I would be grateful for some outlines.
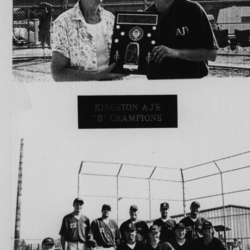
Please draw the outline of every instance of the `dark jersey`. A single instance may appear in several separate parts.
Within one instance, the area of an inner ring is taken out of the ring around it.
[[[145,221],[139,221],[135,223],[134,224],[137,230],[136,240],[138,241],[142,241],[142,242],[146,243],[146,239],[148,238],[148,227]],[[123,241],[126,241],[125,232],[125,230],[128,224],[132,223],[130,219],[121,224],[120,229],[121,237]]]
[[[175,250],[168,242],[164,242],[160,241],[156,248],[152,247],[152,246],[149,242],[146,246],[146,250]]]
[[[194,245],[192,241],[186,239],[184,244],[182,245],[181,245],[174,239],[169,242],[171,245],[175,250],[193,250]]]
[[[190,240],[194,240],[203,237],[202,233],[201,232],[202,225],[204,221],[206,221],[207,220],[203,217],[197,217],[199,218],[195,221],[194,221],[189,217],[191,216],[188,216],[184,218],[179,222],[182,223],[185,225],[187,231],[186,236],[185,238]]]
[[[160,40],[158,45],[163,45],[175,49],[189,49],[189,50],[201,48],[208,49],[218,49],[218,46],[210,24],[206,14],[202,7],[198,3],[187,0],[174,0],[168,12],[160,18],[161,23],[160,28]],[[155,64],[152,73],[147,77],[150,79],[165,79],[198,78],[205,77],[208,73],[208,65],[207,61],[193,62],[177,58],[177,59],[167,57],[159,64]],[[157,11],[154,3],[145,11]]]
[[[164,222],[160,217],[159,219],[155,220],[153,224],[158,226],[162,228],[161,229],[160,240],[165,242],[168,241],[169,241],[175,237],[174,230],[175,224],[176,226],[176,222],[175,220],[171,218]]]
[[[90,228],[90,222],[88,218],[86,216],[82,215],[81,215],[79,219],[76,219],[72,213],[67,215],[63,218],[61,229],[59,233],[60,235],[64,237],[66,241],[71,242],[76,242],[78,241],[83,242],[87,242]]]
[[[212,240],[207,246],[205,243],[203,238],[196,239],[194,242],[194,250],[224,250],[224,248],[223,244],[220,239],[219,239],[215,237],[214,236]]]
[[[98,246],[107,247],[109,247],[116,246],[116,242],[120,237],[120,235],[118,227],[115,221],[110,219],[108,224],[106,224],[101,217],[91,222],[91,231],[90,233],[96,241]]]
[[[134,246],[133,250],[146,250],[145,246],[146,248],[145,244],[139,241],[137,241],[135,247]],[[126,242],[122,242],[122,243],[118,245],[117,250],[132,250],[127,244]]]

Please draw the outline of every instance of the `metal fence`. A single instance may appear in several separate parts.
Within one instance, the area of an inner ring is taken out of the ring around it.
[[[248,178],[250,175],[250,151],[216,160],[186,168],[176,169],[152,166],[141,166],[128,164],[93,162],[82,162],[78,174],[78,196],[83,198],[90,204],[96,204],[96,208],[90,208],[94,214],[98,213],[102,204],[107,203],[111,204],[112,208],[116,213],[118,224],[126,219],[129,206],[134,203],[140,208],[140,218],[151,222],[158,217],[160,201],[169,201],[172,214],[174,213],[178,221],[187,214],[187,207],[195,200],[200,201],[203,210],[201,214],[212,222],[215,226],[221,226],[218,236],[225,242],[229,249],[231,249],[234,237],[242,242],[243,250],[250,250],[250,204],[249,200],[250,190],[250,186]],[[93,183],[101,183],[98,185],[93,185]]]

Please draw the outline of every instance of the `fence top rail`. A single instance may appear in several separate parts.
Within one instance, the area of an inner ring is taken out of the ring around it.
[[[196,165],[189,167],[188,167],[182,169],[183,171],[198,167],[209,164],[220,161],[235,157],[246,154],[250,153],[250,151],[247,151],[245,152],[233,155],[226,157],[211,161]]]

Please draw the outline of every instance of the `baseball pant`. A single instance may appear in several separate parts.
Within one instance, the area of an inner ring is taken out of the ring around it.
[[[67,246],[67,250],[86,250],[86,245],[85,243],[77,242],[66,242],[68,243]]]

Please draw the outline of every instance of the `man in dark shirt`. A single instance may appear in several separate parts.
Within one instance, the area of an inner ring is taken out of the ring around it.
[[[156,225],[161,228],[160,240],[164,242],[169,241],[175,237],[174,232],[174,228],[176,224],[176,221],[168,216],[169,206],[170,205],[166,202],[165,202],[160,205],[161,218],[158,219],[154,221],[153,225]]]
[[[202,226],[202,224],[207,220],[203,217],[200,217],[199,215],[200,203],[196,201],[195,201],[191,203],[190,210],[191,210],[190,215],[184,218],[179,222],[182,223],[185,225],[187,231],[186,235],[186,239],[193,240],[203,237],[201,230]]]
[[[156,225],[154,225],[150,227],[149,231],[149,235],[150,241],[146,246],[146,250],[175,250],[168,242],[164,242],[160,240],[160,233],[161,229]]]
[[[138,215],[139,211],[137,206],[136,205],[132,205],[129,211],[130,219],[129,219],[121,224],[120,228],[121,238],[122,236],[122,241],[124,241],[126,240],[125,233],[125,229],[126,229],[128,224],[132,223],[135,225],[137,234],[136,235],[136,240],[139,241],[143,242],[145,245],[148,235],[148,227],[145,221],[140,220],[138,219]]]
[[[186,231],[184,224],[180,223],[177,223],[174,228],[175,238],[173,239],[169,242],[175,250],[192,250],[193,248],[193,242],[191,240],[185,239]]]
[[[145,248],[145,244],[140,241],[136,241],[136,233],[137,235],[136,226],[132,223],[127,223],[124,228],[125,232],[124,231],[125,237],[125,241],[118,245],[117,250],[146,250]]]
[[[120,234],[118,227],[115,221],[110,219],[109,216],[111,210],[111,206],[106,204],[105,203],[102,207],[102,217],[92,221],[91,226],[91,230],[90,234],[93,239],[97,242],[98,248],[98,249],[105,248],[105,249],[109,248],[109,250],[114,250],[119,242]]]
[[[217,238],[213,236],[214,232],[212,223],[208,221],[205,221],[202,226],[202,233],[204,237],[202,238],[196,239],[194,242],[194,249],[197,250],[223,250],[224,248],[223,244],[220,239]]]
[[[65,242],[67,242],[67,250],[76,250],[74,249],[85,250],[86,248],[86,243],[87,241],[90,228],[90,223],[89,219],[85,216],[81,214],[84,202],[81,198],[76,198],[73,203],[74,211],[63,218],[61,229],[59,234],[61,235],[61,240],[62,250],[65,250]]]
[[[217,55],[218,45],[204,9],[196,2],[188,0],[157,0],[145,11],[151,11],[159,13],[161,25],[160,28],[159,43],[154,48],[152,52],[152,59],[155,64],[151,72],[147,77],[150,79],[170,79],[193,78],[202,78],[208,74],[208,60],[215,61]]]

